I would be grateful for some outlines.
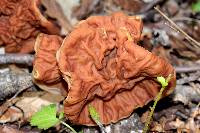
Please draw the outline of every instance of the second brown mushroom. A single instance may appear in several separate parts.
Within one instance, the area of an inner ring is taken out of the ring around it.
[[[54,57],[55,61],[50,64],[57,63],[56,70],[60,70],[53,76],[56,76],[60,72],[59,76],[63,77],[68,86],[68,93],[64,102],[64,111],[67,118],[72,122],[76,124],[89,125],[89,126],[96,125],[94,121],[91,118],[88,111],[88,105],[90,104],[96,108],[100,115],[101,122],[104,124],[114,123],[121,119],[128,117],[137,107],[142,107],[150,101],[154,99],[161,87],[155,78],[159,76],[166,77],[172,73],[172,77],[166,90],[163,95],[163,97],[171,93],[175,86],[175,72],[173,67],[165,60],[157,56],[146,50],[137,44],[140,38],[142,27],[142,23],[140,17],[131,16],[127,16],[122,13],[115,13],[110,16],[94,16],[80,22],[76,27],[63,41],[61,46]],[[55,70],[48,71],[47,73],[42,72],[40,67],[39,69],[35,63],[34,70],[38,72],[33,74],[35,79],[44,82],[47,78],[37,78],[40,77],[45,77],[50,74],[52,78],[51,72],[54,72]],[[35,58],[35,62],[38,62],[39,58]],[[51,45],[57,45],[57,41],[56,43],[51,43]],[[45,62],[40,62],[41,64],[45,66]],[[36,57],[40,55],[37,51]],[[45,52],[45,48],[40,50]],[[46,38],[52,38],[50,35]],[[43,67],[45,72],[46,67]]]
[[[55,24],[48,20],[44,17],[40,10],[41,6],[41,0],[0,0],[0,46],[5,46],[5,51],[9,53],[29,53],[34,51],[33,49],[35,41],[36,36],[40,33],[42,32],[50,34],[59,34],[60,30]]]

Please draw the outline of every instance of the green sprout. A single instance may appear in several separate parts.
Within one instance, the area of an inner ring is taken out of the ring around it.
[[[166,80],[164,77],[161,77],[163,76],[157,77],[157,81],[161,84],[161,88],[158,94],[155,99],[153,106],[154,107],[150,107],[150,111],[151,110],[149,115],[145,124],[145,126],[143,130],[143,133],[147,133],[148,129],[149,129],[149,125],[150,125],[153,114],[156,106],[159,100],[161,99],[162,95],[163,92],[168,85],[168,81],[169,82],[171,78],[171,73]]]
[[[99,114],[96,110],[92,105],[89,105],[88,107],[89,113],[91,117],[96,123],[100,122],[100,118]]]
[[[64,118],[64,112],[59,113],[59,118],[56,117],[57,112],[56,105],[54,104],[50,104],[52,105],[45,106],[39,111],[35,113],[32,117],[30,122],[31,126],[36,126],[40,129],[44,129],[45,130],[58,124],[61,123],[70,129],[73,133],[77,133],[73,128],[68,125],[68,124],[61,120],[62,119]]]
[[[88,106],[89,113],[91,117],[94,121],[100,128],[102,133],[104,133],[102,132],[106,133],[106,131],[103,125],[100,120],[100,116],[96,109],[91,105]]]

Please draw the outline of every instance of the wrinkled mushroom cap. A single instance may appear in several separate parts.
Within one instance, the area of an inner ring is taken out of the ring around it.
[[[173,67],[168,62],[146,50],[137,44],[141,34],[142,28],[142,23],[140,18],[138,17],[127,16],[121,13],[116,13],[109,16],[96,16],[90,17],[86,20],[80,22],[72,32],[66,37],[57,53],[58,64],[63,77],[68,84],[69,85],[67,97],[64,102],[64,111],[68,119],[75,124],[92,125],[96,125],[89,116],[88,109],[88,105],[90,104],[96,108],[97,112],[99,112],[101,121],[104,124],[114,123],[121,119],[129,116],[133,111],[135,109],[143,106],[153,99],[157,94],[161,88],[159,84],[155,79],[158,76],[168,77],[169,73],[173,75],[171,80],[163,96],[168,95],[175,86],[175,73]]]
[[[35,57],[33,65],[33,71],[32,73],[34,81],[39,87],[50,92],[58,94],[63,94],[62,91],[66,95],[65,89],[67,88],[67,85],[63,80],[60,73],[57,62],[56,57],[56,53],[57,51],[60,47],[63,39],[60,37],[56,35],[47,35],[42,33],[40,34],[39,34],[36,40],[34,48],[35,52]]]
[[[13,52],[28,53],[33,52],[33,49],[35,41],[36,36],[41,32],[52,34],[58,34],[60,29],[42,15],[39,8],[40,8],[41,4],[40,0],[0,0],[0,30],[0,45],[4,45],[5,47],[6,52]]]

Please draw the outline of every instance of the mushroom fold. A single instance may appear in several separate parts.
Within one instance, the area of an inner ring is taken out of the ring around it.
[[[141,34],[142,28],[142,23],[140,18],[136,16],[127,16],[121,13],[116,13],[111,16],[94,16],[83,21],[74,29],[70,35],[65,38],[63,43],[57,54],[58,56],[58,64],[64,78],[69,86],[69,91],[66,99],[64,102],[64,110],[66,115],[72,122],[87,125],[94,125],[94,123],[89,116],[87,106],[90,104],[94,106],[100,114],[101,122],[104,124],[108,124],[112,122],[116,122],[121,119],[129,116],[135,108],[142,107],[154,98],[160,90],[160,85],[154,80],[158,76],[166,77],[170,74],[174,75],[167,89],[166,95],[169,90],[174,88],[175,84],[175,73],[173,67],[168,62],[146,50],[137,44]]]
[[[60,94],[66,95],[67,90],[67,86],[66,82],[62,79],[61,74],[59,70],[57,61],[56,60],[56,53],[57,51],[60,47],[63,39],[60,37],[56,35],[48,35],[41,33],[37,36],[34,46],[35,52],[35,59],[33,65],[34,66],[33,69],[32,76],[33,74],[34,81],[38,86],[44,90],[48,91],[55,94]]]
[[[146,50],[136,43],[140,40],[140,36],[142,31],[142,22],[140,18],[136,16],[127,16],[120,12],[112,14],[111,16],[93,16],[80,22],[75,28],[63,41],[61,46],[56,53],[57,62],[59,69],[61,75],[68,84],[68,93],[64,102],[64,111],[68,119],[73,123],[92,126],[96,125],[94,121],[91,118],[88,111],[88,105],[94,106],[99,113],[102,124],[108,124],[117,122],[119,120],[130,116],[135,108],[142,107],[155,98],[161,88],[160,84],[156,81],[156,77],[161,76],[166,77],[171,74],[172,77],[167,88],[163,95],[163,97],[171,93],[175,87],[176,77],[174,68],[165,60]]]

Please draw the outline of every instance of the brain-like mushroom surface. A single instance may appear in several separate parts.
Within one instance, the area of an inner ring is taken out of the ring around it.
[[[139,41],[142,29],[142,23],[140,17],[131,16],[127,16],[121,13],[115,13],[110,16],[93,16],[80,22],[72,32],[66,37],[57,53],[57,59],[59,67],[63,77],[68,84],[68,95],[64,102],[64,111],[68,119],[76,124],[91,125],[95,125],[95,124],[90,117],[88,111],[88,105],[90,104],[94,106],[100,115],[101,122],[104,124],[114,123],[121,119],[129,116],[133,111],[135,109],[143,106],[153,99],[157,94],[161,88],[159,84],[155,79],[158,76],[166,77],[172,73],[172,77],[167,88],[163,95],[164,96],[168,95],[175,88],[175,72],[173,67],[165,60],[155,55],[141,47],[136,43]]]
[[[33,65],[33,72],[34,82],[43,89],[51,92],[66,95],[67,87],[67,85],[62,78],[59,70],[57,61],[56,60],[56,53],[57,51],[60,47],[63,39],[60,37],[56,35],[48,35],[41,33],[37,36],[34,47],[35,51],[35,59]]]
[[[41,4],[40,0],[0,0],[0,45],[4,45],[5,47],[6,52],[15,52],[26,53],[33,52],[33,49],[35,41],[36,36],[41,32],[43,32],[51,34],[58,34],[59,32],[59,28],[49,21],[41,14],[40,9]]]

